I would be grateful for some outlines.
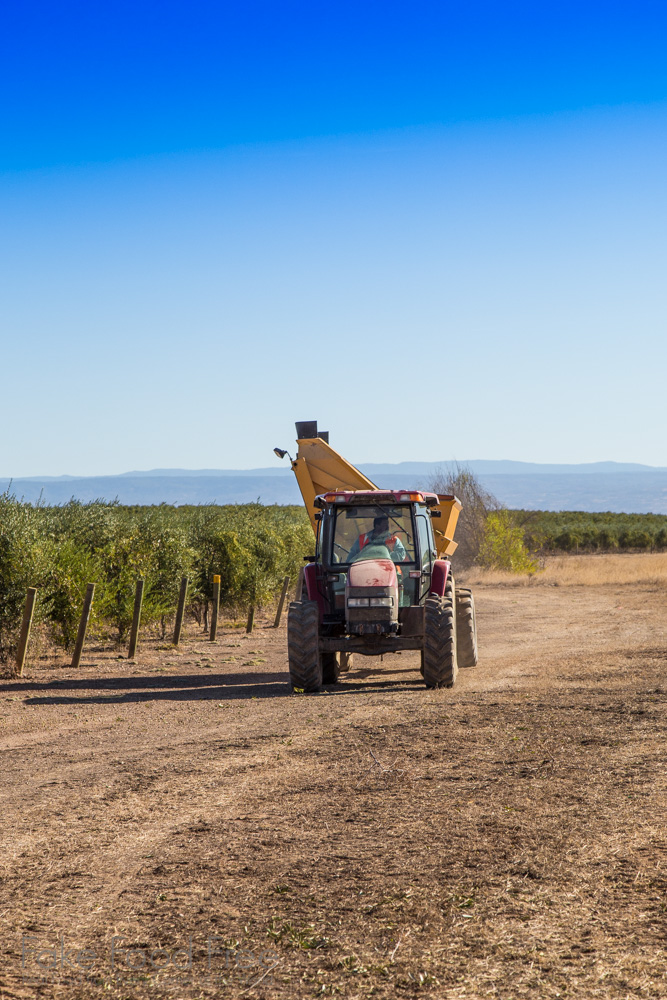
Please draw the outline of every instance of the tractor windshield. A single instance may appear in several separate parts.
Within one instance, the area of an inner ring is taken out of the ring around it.
[[[415,562],[414,534],[411,507],[407,505],[360,505],[337,510],[333,538],[333,562],[349,563],[364,559],[390,558],[396,563]]]

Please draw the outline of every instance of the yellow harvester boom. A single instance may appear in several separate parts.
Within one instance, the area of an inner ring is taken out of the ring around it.
[[[318,435],[316,422],[304,422],[297,425],[297,456],[292,462],[292,468],[295,474],[313,530],[317,531],[315,500],[316,496],[335,490],[375,490],[380,489],[327,443],[328,434]],[[439,504],[431,509],[441,511],[441,519],[433,521],[434,534],[439,558],[451,555],[458,545],[453,538],[462,504],[455,496],[438,494]]]

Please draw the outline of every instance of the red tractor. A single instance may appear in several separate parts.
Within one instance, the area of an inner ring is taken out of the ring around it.
[[[291,687],[310,692],[338,681],[340,671],[348,669],[353,653],[372,656],[405,650],[421,650],[421,673],[428,688],[452,687],[459,667],[471,667],[477,664],[476,622],[472,592],[456,588],[448,556],[456,546],[452,537],[461,506],[456,497],[414,490],[380,490],[328,446],[327,435],[318,435],[316,422],[297,424],[299,451],[293,465],[316,535],[316,551],[305,566],[302,599],[290,604],[288,618],[288,650]]]

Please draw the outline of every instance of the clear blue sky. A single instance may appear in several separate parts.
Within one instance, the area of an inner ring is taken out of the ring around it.
[[[665,426],[667,353],[667,5],[660,3],[393,2],[169,3],[37,3],[6,6],[0,20],[0,315],[3,427],[0,472],[3,476],[113,473],[154,467],[235,468],[271,465],[273,445],[291,447],[294,419],[318,419],[342,453],[359,462],[491,458],[554,462],[613,460],[667,465]]]

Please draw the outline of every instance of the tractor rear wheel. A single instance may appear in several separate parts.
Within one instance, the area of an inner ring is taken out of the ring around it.
[[[453,687],[457,674],[456,627],[454,606],[452,600],[447,597],[432,596],[426,599],[424,607],[424,623],[423,676],[427,688]]]
[[[322,683],[322,662],[319,652],[319,609],[316,601],[300,601],[290,603],[288,613],[288,655],[290,679],[292,689],[298,688],[306,692],[314,692],[320,690]]]
[[[322,680],[323,684],[333,684],[337,683],[341,666],[339,659],[339,654],[335,652],[324,652],[320,654],[322,666]],[[346,654],[340,654],[341,657]]]
[[[458,666],[462,668],[475,667],[478,661],[478,652],[475,609],[474,600],[471,590],[459,588],[456,593],[456,612],[457,652]]]

